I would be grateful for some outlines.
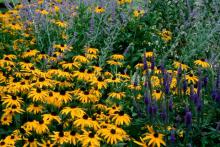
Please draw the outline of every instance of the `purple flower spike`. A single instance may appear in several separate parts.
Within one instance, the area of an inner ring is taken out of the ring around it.
[[[188,128],[189,127],[192,125],[192,114],[189,110],[188,113],[187,111],[184,117],[185,123],[185,124]]]

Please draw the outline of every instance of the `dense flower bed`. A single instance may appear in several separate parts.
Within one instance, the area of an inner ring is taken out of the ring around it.
[[[210,64],[204,55],[184,63],[178,58],[167,59],[168,48],[172,46],[172,41],[176,33],[167,28],[161,28],[153,25],[160,20],[159,16],[155,16],[154,20],[147,22],[141,19],[148,19],[148,14],[153,17],[154,13],[149,10],[140,7],[130,0],[121,0],[106,2],[98,2],[80,1],[72,2],[59,0],[51,1],[38,0],[37,2],[31,2],[25,1],[21,4],[16,5],[5,12],[0,13],[0,99],[1,103],[0,108],[0,147],[19,146],[82,146],[86,147],[111,146],[183,146],[218,145],[220,136],[219,132],[220,126],[220,71],[215,71],[215,67]],[[163,51],[152,48],[162,47]],[[149,1],[149,5],[154,2]]]

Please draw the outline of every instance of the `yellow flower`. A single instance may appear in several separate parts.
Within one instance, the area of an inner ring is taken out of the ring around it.
[[[115,116],[111,119],[116,122],[114,123],[117,125],[123,125],[124,124],[129,125],[131,121],[131,119],[129,115],[124,113],[124,111],[121,111],[116,114],[113,115]]]
[[[140,146],[143,147],[148,147],[146,142],[144,141],[142,137],[140,137],[141,142],[134,140],[134,144],[135,143]]]
[[[145,12],[143,11],[145,10],[134,10],[133,15],[136,17],[143,16]]]
[[[197,65],[201,66],[202,68],[206,68],[210,67],[210,65],[205,59],[202,59],[194,61],[194,64]]]
[[[74,107],[75,106],[71,107],[66,107],[62,109],[61,114],[65,114],[66,115],[70,114],[72,119],[74,119],[76,117],[80,118],[84,116],[82,115],[85,115],[85,113],[82,108]]]
[[[124,65],[120,62],[118,62],[113,60],[109,60],[105,62],[107,62],[107,64],[116,66],[120,66]]]
[[[84,56],[80,55],[77,56],[74,56],[73,58],[74,62],[87,63],[90,61]]]
[[[85,49],[85,51],[86,53],[91,54],[95,54],[95,55],[99,53],[99,50],[95,48],[89,48],[91,47]]]
[[[172,38],[172,32],[169,31],[165,29],[164,28],[160,34],[159,32],[159,34],[165,42],[167,42],[171,40]]]
[[[82,147],[89,147],[87,146],[92,147],[98,147],[100,146],[100,142],[101,138],[99,138],[97,134],[90,131],[86,132],[88,131],[83,130],[84,133],[82,135],[81,134],[79,139],[82,144]]]
[[[163,95],[162,91],[160,90],[154,90],[152,94],[152,97],[157,100],[161,99]]]
[[[115,54],[110,57],[110,58],[114,60],[124,60],[124,56],[120,54]]]
[[[36,114],[44,112],[43,111],[43,109],[44,107],[40,105],[36,104],[32,104],[27,107],[27,112],[28,112]]]
[[[144,139],[143,137],[144,142],[145,140],[149,140],[148,144],[149,146],[152,145],[153,147],[155,146],[160,147],[161,145],[161,144],[165,146],[166,146],[166,144],[163,139],[163,137],[164,135],[160,133],[154,131],[153,128],[148,126],[148,129],[150,133],[146,133]]]
[[[187,71],[189,69],[189,65],[188,67],[187,65],[177,61],[174,61],[173,64],[173,66],[177,69],[181,67],[181,69]]]
[[[66,132],[61,131],[59,132],[52,132],[55,134],[50,135],[51,140],[55,141],[54,142],[54,143],[61,144],[61,145],[68,142],[68,133]]]
[[[125,95],[126,97],[125,92],[111,92],[110,94],[109,92],[109,97],[114,98],[119,100],[125,97]]]
[[[66,28],[68,26],[67,23],[68,22],[62,21],[56,21],[55,24],[60,27],[62,28]]]
[[[150,52],[146,52],[145,54],[146,58],[149,58],[153,56],[154,54],[151,50]]]
[[[191,83],[196,84],[198,80],[198,77],[191,73],[189,75],[188,73],[185,77],[186,79],[189,84]]]
[[[98,6],[95,8],[95,12],[99,14],[105,12],[105,8],[101,7],[102,6]]]

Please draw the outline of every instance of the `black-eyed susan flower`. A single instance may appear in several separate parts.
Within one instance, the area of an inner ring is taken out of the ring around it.
[[[187,71],[189,68],[189,66],[180,62],[176,61],[175,62],[174,60],[173,65],[176,69],[181,68],[183,70]]]
[[[161,90],[157,89],[158,90],[153,90],[152,97],[157,100],[160,100],[162,98],[163,94],[163,92]]]
[[[19,108],[21,106],[23,102],[22,98],[19,97],[14,95],[8,95],[2,98],[3,104],[2,102],[3,106],[5,103],[6,107],[10,107],[14,105],[18,106]]]
[[[81,91],[81,92],[77,94],[77,99],[82,103],[94,103],[98,101],[100,99],[90,91],[86,90],[87,91]]]
[[[196,76],[192,73],[188,74],[187,73],[185,77],[186,79],[189,84],[192,83],[194,84],[198,82],[198,77]]]
[[[101,138],[95,133],[90,131],[87,131],[83,130],[84,133],[81,135],[80,134],[80,139],[79,139],[83,147],[88,147],[86,146],[95,147],[99,147],[100,145]]]
[[[165,42],[170,42],[168,41],[172,40],[172,32],[165,29],[163,29],[161,33],[159,33],[162,38]]]
[[[37,124],[35,128],[36,133],[38,134],[42,134],[50,132],[49,131],[49,129],[46,123],[42,120],[38,122],[37,123]]]
[[[55,115],[57,114],[53,112],[50,114],[51,113],[45,114],[42,115],[43,119],[43,121],[45,124],[49,124],[53,121],[55,121],[59,123],[60,125],[61,121],[61,118],[57,115]]]
[[[2,125],[5,125],[9,126],[12,122],[12,115],[5,113],[1,116],[1,120],[0,121]]]
[[[29,112],[35,114],[42,113],[44,108],[42,105],[35,103],[34,104],[30,104],[27,108],[27,110],[26,108],[27,112]]]
[[[148,147],[147,142],[142,139],[144,138],[140,137],[140,141],[138,141],[134,140],[133,142],[138,145],[142,147]]]
[[[43,140],[42,138],[41,143],[39,141],[38,145],[41,147],[54,147],[55,145],[55,143],[54,143],[49,140]]]
[[[193,64],[201,66],[202,68],[206,68],[210,67],[210,64],[204,59],[200,59],[193,62],[195,63]]]
[[[88,63],[89,61],[85,56],[81,55],[76,55],[78,56],[75,56],[72,58],[74,62],[84,63]]]
[[[27,138],[24,138],[25,142],[23,146],[24,147],[29,147],[27,146],[34,147],[38,147],[38,143],[37,139],[32,136],[31,136]]]
[[[120,54],[113,54],[110,58],[113,60],[117,60],[115,61],[119,60],[117,61],[124,60],[124,56]]]
[[[86,127],[92,127],[92,122],[91,124],[92,119],[86,114],[85,114],[80,118],[79,118],[76,120],[75,120],[73,124],[77,127],[79,127],[83,129]]]
[[[104,13],[105,12],[105,8],[100,6],[98,6],[95,8],[95,12],[99,14]]]
[[[104,89],[102,88],[106,89],[107,88],[107,84],[106,80],[102,77],[101,77],[96,78],[95,76],[95,78],[91,80],[91,84],[95,86],[97,86],[98,89]]]
[[[65,107],[61,110],[61,114],[65,114],[66,115],[70,114],[70,115],[72,119],[77,118],[82,118],[84,114],[85,115],[86,114],[84,110],[81,108],[74,106],[70,107]]]
[[[163,139],[163,137],[164,135],[155,131],[154,131],[152,126],[150,127],[149,125],[148,128],[149,133],[146,133],[144,139],[143,137],[144,142],[145,140],[149,140],[148,145],[151,146],[149,145],[160,147],[161,145],[161,144],[165,146],[166,144]]]
[[[131,121],[131,119],[129,115],[124,113],[124,111],[120,111],[118,112],[113,116],[112,120],[115,121],[116,126],[117,125],[123,125],[124,124],[129,125]]]
[[[31,100],[35,102],[36,101],[42,101],[43,102],[44,101],[47,96],[48,98],[48,92],[39,88],[33,88],[28,94],[28,98],[33,99]]]
[[[62,28],[66,28],[68,26],[67,22],[58,20],[54,22],[56,23],[55,24],[58,26]]]
[[[113,66],[117,66],[121,67],[123,65],[122,62],[111,60],[105,61],[108,62],[106,63]]]
[[[139,17],[144,15],[145,11],[144,13],[144,10],[134,10],[133,14],[135,17]]]
[[[52,135],[50,135],[51,140],[55,142],[54,143],[62,145],[63,144],[68,142],[68,132],[60,131],[58,132],[54,131]]]
[[[75,145],[77,144],[80,137],[80,135],[74,130],[67,132],[68,143]]]
[[[108,94],[110,98],[114,98],[119,100],[125,97],[125,95],[126,97],[125,92],[112,92]]]

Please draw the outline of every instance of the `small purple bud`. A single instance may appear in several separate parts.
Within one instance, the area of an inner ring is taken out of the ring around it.
[[[182,72],[182,68],[181,65],[180,65],[177,71],[178,78],[179,77],[181,77]]]
[[[152,114],[156,114],[158,109],[156,105],[153,105],[152,108]]]
[[[202,108],[202,101],[200,99],[196,104],[196,108],[198,112],[200,112]]]
[[[208,76],[206,76],[205,78],[204,76],[203,82],[203,86],[205,86],[206,87],[208,83]]]
[[[148,68],[146,57],[146,52],[144,52],[143,65],[144,63],[144,70],[147,70]]]
[[[211,95],[214,101],[219,102],[220,102],[220,92],[217,90],[213,90]]]
[[[164,63],[161,63],[161,67],[160,65],[161,69],[162,74],[165,74],[165,68]]]
[[[187,111],[184,117],[185,123],[185,124],[188,128],[189,127],[192,125],[192,114],[189,110],[188,113]]]
[[[174,131],[172,131],[171,134],[170,139],[173,144],[175,141],[176,140]]]
[[[187,90],[187,82],[184,78],[183,85],[183,90],[185,94]]]
[[[151,58],[151,70],[154,70],[155,66],[155,60],[153,55]]]
[[[198,86],[197,91],[197,93],[200,97],[200,92],[202,88],[202,84],[200,80],[197,82],[197,88]]]
[[[148,106],[150,104],[150,100],[148,96],[147,97],[147,93],[144,99],[145,104]]]
[[[173,100],[174,99],[170,98],[169,103],[169,110],[172,111],[173,111]]]

